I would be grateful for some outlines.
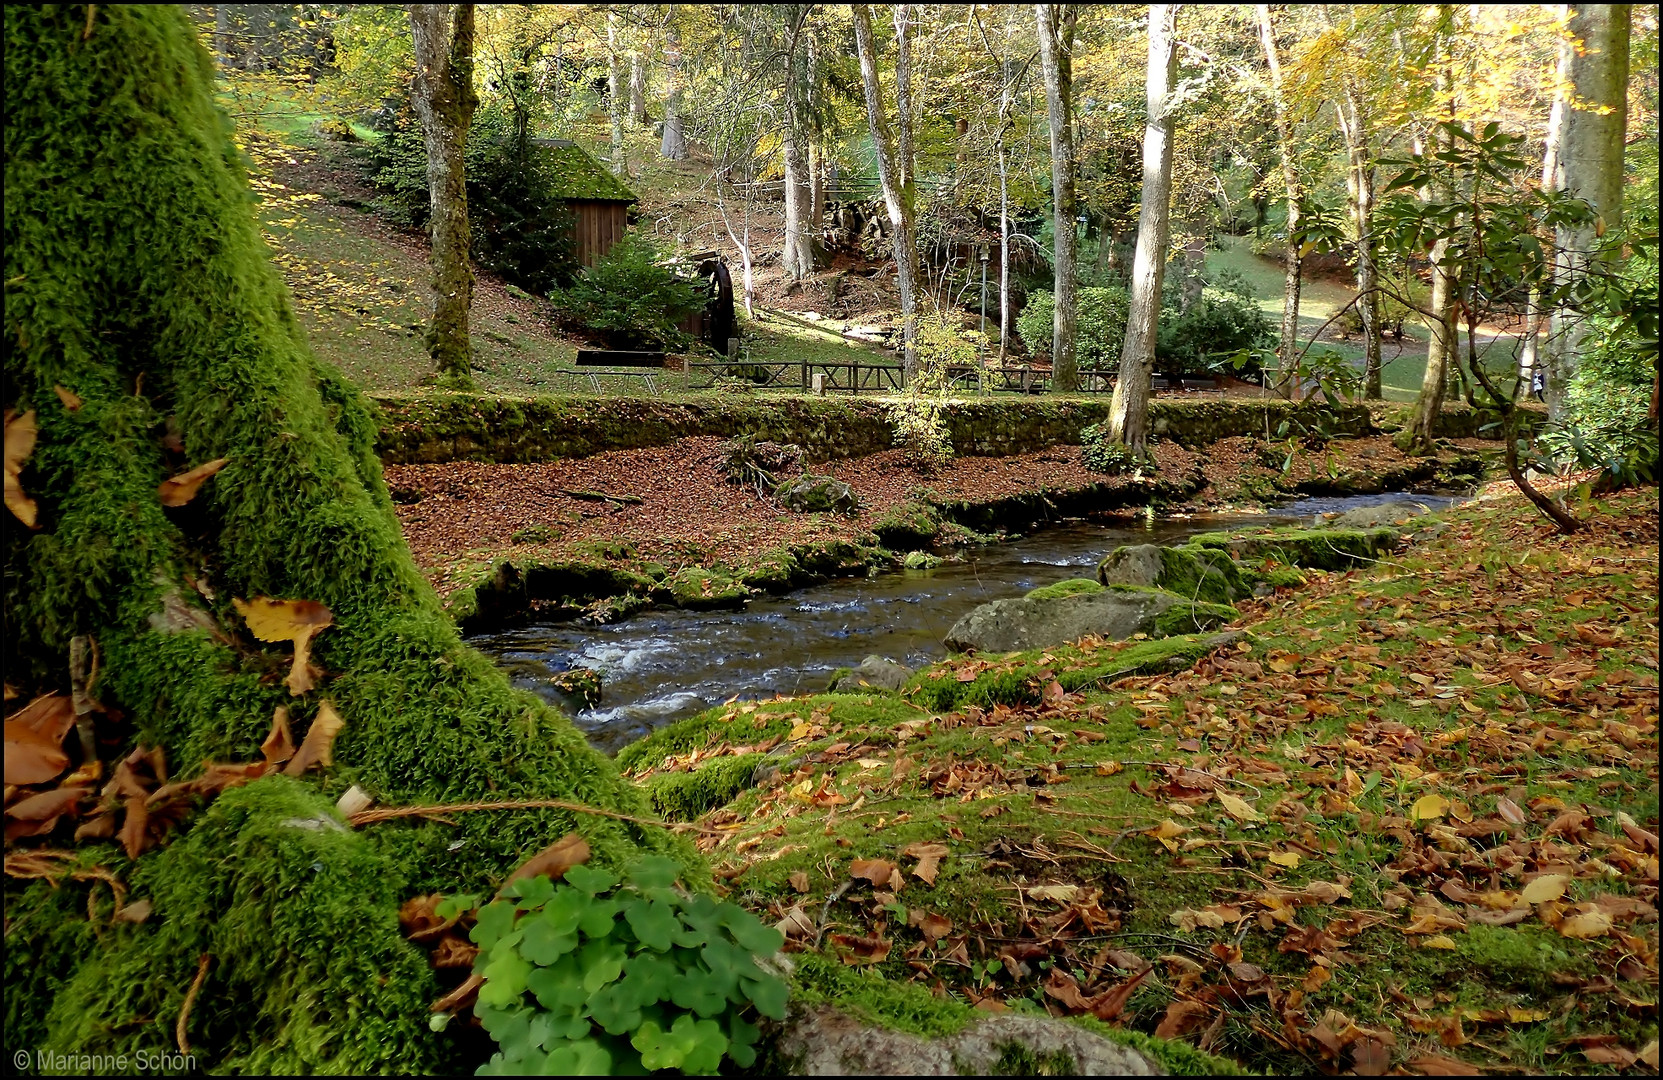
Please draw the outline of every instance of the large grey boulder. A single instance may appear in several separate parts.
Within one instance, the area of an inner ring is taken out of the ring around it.
[[[1159,636],[1210,629],[1236,615],[1233,609],[1219,605],[1190,602],[1187,598],[1157,589],[1113,587],[1101,591],[1054,598],[1003,599],[979,606],[952,625],[944,642],[950,650],[992,653],[1047,648],[1095,635],[1110,640],[1121,640],[1139,633]]]
[[[851,673],[839,679],[832,689],[841,692],[849,692],[870,689],[897,691],[904,687],[913,674],[911,669],[877,655],[868,655]]]
[[[1164,1075],[1164,1069],[1144,1054],[1065,1020],[1007,1013],[991,1015],[950,1036],[927,1038],[863,1024],[827,1006],[798,1013],[788,1020],[774,1047],[777,1061],[788,1066],[794,1076],[939,1076],[1017,1074],[1043,1072],[1057,1075],[1128,1076]]]
[[[1431,512],[1429,507],[1423,503],[1405,500],[1394,501],[1347,511],[1323,523],[1325,527],[1366,529],[1390,525]]]

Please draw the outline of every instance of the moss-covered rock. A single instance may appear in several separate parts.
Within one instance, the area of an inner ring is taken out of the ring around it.
[[[668,819],[682,821],[692,820],[711,809],[724,805],[750,786],[756,768],[767,756],[762,754],[743,754],[715,758],[690,771],[665,773],[651,777],[646,784],[649,796],[656,810]]]
[[[740,607],[749,599],[750,593],[744,584],[719,572],[696,567],[687,567],[675,573],[663,583],[662,587],[676,606],[689,609],[708,609]]]
[[[1161,589],[1118,585],[1086,591],[1074,590],[1058,596],[996,600],[979,606],[954,623],[943,640],[950,650],[1000,653],[1062,645],[1090,636],[1116,641],[1141,634],[1156,636],[1207,629],[1236,616],[1233,608],[1198,602]]]
[[[853,515],[859,511],[859,501],[848,484],[831,477],[806,473],[783,483],[776,489],[775,498],[780,505],[793,512],[804,513],[826,512]]]
[[[895,551],[909,551],[926,547],[933,543],[943,523],[939,510],[931,504],[917,501],[909,501],[891,508],[872,525],[872,530],[883,545]]]
[[[1097,592],[1103,590],[1103,585],[1094,579],[1074,578],[1035,588],[1024,595],[1028,599],[1052,599],[1092,592]]]
[[[1097,580],[1104,585],[1125,585],[1158,588],[1195,601],[1224,605],[1247,595],[1250,590],[1234,560],[1225,551],[1189,544],[1179,547],[1145,544],[1124,546],[1110,553],[1098,566]]]
[[[1399,531],[1385,527],[1365,529],[1288,527],[1235,533],[1212,532],[1191,536],[1189,545],[1226,552],[1238,559],[1270,559],[1289,566],[1335,571],[1373,563],[1395,549],[1401,538]]]
[[[942,565],[946,561],[941,557],[928,552],[918,551],[911,551],[902,559],[902,564],[905,569],[919,571],[934,569]]]

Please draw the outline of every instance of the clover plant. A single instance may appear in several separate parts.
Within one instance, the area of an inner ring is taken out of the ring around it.
[[[662,857],[645,857],[629,866],[625,882],[606,870],[581,865],[568,869],[559,884],[545,876],[513,882],[500,898],[482,907],[469,937],[481,949],[474,968],[484,979],[474,1011],[500,1048],[479,1074],[624,1074],[669,1069],[696,1075],[714,1074],[725,1055],[741,1067],[753,1064],[759,1029],[746,1018],[754,1013],[783,1020],[788,987],[780,977],[757,963],[780,949],[784,937],[738,906],[676,887],[676,863]]]

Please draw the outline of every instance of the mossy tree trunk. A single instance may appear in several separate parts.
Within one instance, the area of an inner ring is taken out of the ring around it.
[[[474,281],[469,258],[470,238],[463,159],[469,127],[478,102],[473,82],[474,4],[410,6],[416,68],[415,89],[411,99],[422,128],[427,154],[427,174],[431,203],[430,239],[433,297],[426,346],[437,363],[440,383],[459,389],[472,389],[469,320]]]
[[[90,36],[83,5],[9,10],[5,19],[4,404],[36,413],[40,436],[20,480],[39,507],[37,529],[6,520],[4,591],[6,679],[26,691],[67,690],[71,637],[93,635],[104,661],[94,694],[124,719],[99,721],[105,772],[133,746],[162,747],[177,780],[200,774],[203,761],[257,761],[276,706],[286,706],[301,739],[325,698],[344,719],[330,768],[301,779],[266,776],[198,811],[134,862],[109,842],[79,849],[155,906],[146,923],[110,928],[107,899],[95,934],[55,936],[61,913],[87,912],[87,884],[7,881],[7,1053],[25,1032],[58,1052],[115,1053],[168,1048],[201,955],[212,957],[187,1035],[205,1071],[362,1072],[454,1068],[454,1036],[429,1032],[424,1009],[437,991],[423,959],[400,937],[396,904],[416,892],[489,890],[528,855],[573,829],[611,866],[642,850],[668,851],[693,869],[698,857],[666,831],[593,814],[546,809],[464,812],[443,824],[416,817],[350,831],[332,809],[337,796],[356,783],[383,806],[553,798],[640,816],[646,801],[560,716],[464,646],[404,544],[373,448],[378,426],[363,396],[310,352],[262,239],[227,117],[213,104],[213,66],[181,6],[99,6]],[[335,618],[315,643],[318,689],[294,697],[282,684],[292,647],[255,641],[231,601],[261,596],[321,601]],[[163,508],[157,485],[183,468],[218,458],[229,462],[186,507]],[[72,411],[53,388],[79,395]]]

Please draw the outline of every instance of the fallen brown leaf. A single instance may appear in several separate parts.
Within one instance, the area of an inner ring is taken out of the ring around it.
[[[229,462],[225,457],[212,460],[164,481],[158,488],[158,495],[163,505],[169,507],[176,507],[184,505],[194,499],[203,483],[223,468]]]
[[[308,668],[310,644],[314,635],[332,624],[332,614],[327,606],[315,601],[297,600],[280,600],[258,597],[248,602],[233,598],[233,605],[244,618],[251,632],[260,640],[270,642],[289,640],[294,643],[295,650],[293,663],[286,684],[291,694],[302,694],[313,688],[312,676]]]
[[[1204,1025],[1209,1011],[1204,1004],[1191,1000],[1179,1000],[1171,1003],[1155,1032],[1157,1038],[1175,1039],[1199,1029]]]
[[[34,410],[30,410],[20,415],[14,415],[8,409],[4,426],[4,502],[8,509],[30,529],[36,528],[37,504],[24,493],[19,479],[22,467],[34,449],[37,437],[37,429]]]
[[[332,764],[331,752],[334,740],[344,725],[344,720],[338,715],[329,701],[325,700],[320,703],[319,709],[299,749],[284,769],[284,775],[299,776],[314,764],[325,767]]]
[[[284,706],[280,705],[275,708],[271,729],[261,746],[262,755],[268,765],[278,765],[293,758],[295,752],[289,720],[288,709]]]
[[[62,737],[55,741],[37,732],[34,728],[15,720],[6,720],[4,724],[4,784],[9,785],[24,785],[44,783],[62,774],[68,765],[69,758],[61,746]]]
[[[568,868],[587,862],[591,853],[589,845],[576,832],[568,834],[530,858],[505,879],[497,895],[501,895],[503,889],[515,881],[545,875],[554,880],[561,879]]]
[[[54,385],[53,390],[65,408],[72,412],[77,411],[83,407],[83,400],[72,391],[60,385]]]

